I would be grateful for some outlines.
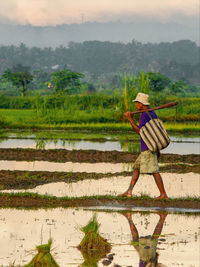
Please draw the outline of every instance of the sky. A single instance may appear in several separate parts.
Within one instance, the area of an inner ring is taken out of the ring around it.
[[[186,21],[192,23],[194,18],[198,18],[199,16],[200,0],[0,0],[0,22],[16,24],[30,24],[34,26],[45,26],[49,25],[51,26],[63,24],[81,23],[91,21],[104,22],[120,20],[121,21],[130,21],[136,18],[141,19],[151,19],[163,22],[175,21],[178,22],[180,21],[184,23]]]

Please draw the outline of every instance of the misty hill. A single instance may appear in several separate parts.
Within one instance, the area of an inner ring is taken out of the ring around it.
[[[69,24],[53,26],[36,27],[29,25],[12,25],[0,23],[0,45],[19,45],[21,42],[30,47],[36,46],[39,47],[59,47],[60,45],[67,46],[69,42],[80,42],[96,40],[101,41],[121,42],[126,43],[136,40],[143,43],[151,43],[170,42],[187,39],[198,43],[199,30],[198,25],[186,24],[174,22],[168,23],[163,23],[152,21],[141,21],[136,20],[135,22],[124,23],[119,21],[115,22],[102,23],[94,22],[88,22],[80,24]]]

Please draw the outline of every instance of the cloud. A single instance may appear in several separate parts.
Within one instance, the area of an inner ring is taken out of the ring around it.
[[[83,21],[105,21],[114,20],[122,18],[125,19],[137,16],[162,20],[169,20],[177,14],[181,14],[189,17],[198,14],[199,8],[199,0],[139,0],[74,0],[4,0],[0,2],[0,21],[8,21],[21,24],[44,25],[52,25],[70,23],[79,23]]]

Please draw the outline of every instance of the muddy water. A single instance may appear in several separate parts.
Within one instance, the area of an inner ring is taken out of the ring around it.
[[[2,141],[0,144],[0,148],[23,148],[44,149],[64,149],[71,150],[75,149],[77,150],[81,149],[86,150],[95,149],[93,150],[110,151],[115,150],[119,151],[123,151],[122,145],[118,142],[112,141],[101,142],[83,141],[70,141],[64,140],[66,141],[60,140],[53,140],[55,141],[50,140],[46,140],[26,139],[9,139]],[[139,147],[139,144],[136,144],[136,147]]]
[[[106,173],[110,172],[113,173],[117,172],[130,171],[132,170],[132,165],[134,164],[126,163],[119,163],[115,164],[111,163],[80,163],[68,162],[62,163],[43,161],[30,161],[32,162],[24,161],[14,161],[0,160],[0,169],[3,170],[16,170],[37,171],[47,171],[52,172],[56,171],[65,172],[89,172],[102,173]]]
[[[117,151],[140,152],[140,142],[125,142],[111,141],[101,142],[83,141],[61,140],[57,139],[53,140],[29,139],[13,139],[11,138],[6,140],[2,140],[0,143],[0,148],[23,148],[46,149],[60,149],[77,150],[81,149],[86,150],[94,149],[92,150],[111,151],[115,150]],[[185,138],[171,137],[171,143],[162,153],[183,154],[200,154],[200,138]]]
[[[52,254],[60,266],[65,266],[69,267],[76,266],[80,266],[84,260],[77,248],[83,237],[80,227],[85,226],[95,213],[91,210],[73,209],[65,209],[37,210],[33,211],[8,209],[0,209],[0,246],[1,250],[0,257],[0,265],[7,266],[13,262],[23,265],[29,262],[33,257],[36,254],[34,250],[35,246],[46,243],[51,236],[53,239],[53,247]],[[158,222],[163,227],[161,233],[162,236],[158,238],[158,244],[155,248],[159,255],[158,262],[168,266],[198,267],[200,262],[200,253],[199,249],[200,243],[200,233],[199,216],[188,216],[181,214],[168,214],[166,218],[159,220],[160,216],[154,212],[146,215],[137,212],[132,214],[132,222],[136,226],[139,237],[152,235]],[[111,253],[115,253],[113,261],[109,266],[114,266],[114,264],[118,264],[123,267],[132,266],[139,266],[139,254],[134,246],[131,245],[132,237],[128,221],[125,216],[117,212],[105,213],[107,212],[97,212],[97,218],[100,225],[100,234],[112,244]],[[102,267],[102,260],[100,260],[97,266]]]
[[[128,188],[131,178],[132,177],[126,177],[121,176],[115,177],[104,178],[97,180],[86,180],[68,184],[63,182],[51,183],[43,185],[38,186],[33,189],[25,190],[4,190],[0,192],[30,192],[34,193],[51,195],[59,197],[67,196],[74,197],[86,196],[101,195],[112,195],[114,196],[124,192]],[[165,187],[169,197],[189,197],[187,196],[195,197],[193,196],[200,197],[200,178],[199,174],[190,173],[184,174],[167,173],[163,173],[162,176]],[[154,197],[159,195],[159,192],[152,176],[148,175],[141,175],[134,189],[133,194],[137,196],[144,194]]]

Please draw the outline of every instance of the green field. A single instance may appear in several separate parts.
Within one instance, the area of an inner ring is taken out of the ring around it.
[[[132,129],[129,123],[123,122],[108,122],[104,123],[98,122],[87,123],[86,121],[78,121],[78,123],[74,122],[68,122],[64,122],[64,120],[59,123],[51,122],[47,121],[45,124],[45,121],[38,119],[36,115],[34,110],[1,110],[1,115],[5,118],[4,124],[2,124],[4,128],[21,129],[53,129],[78,131],[91,132],[132,132]],[[199,134],[200,130],[200,122],[165,122],[165,126],[168,131],[172,133],[186,133],[195,135]],[[80,114],[80,115],[82,119],[82,114]]]
[[[82,131],[99,131],[104,132],[121,131],[125,132],[132,131],[131,127],[124,117],[125,107],[123,98],[114,96],[113,97],[100,95],[83,96],[79,95],[73,96],[57,96],[33,97],[16,97],[2,98],[0,105],[0,122],[1,128],[26,129],[60,129]],[[158,106],[164,103],[177,101],[179,106],[160,110],[156,112],[159,118],[163,120],[167,130],[174,133],[179,132],[179,133],[186,132],[192,134],[198,134],[200,130],[200,125],[199,121],[200,113],[200,98],[179,98],[172,97],[158,100],[156,98],[151,100],[152,106]],[[129,104],[129,109],[132,111],[136,110],[134,104]],[[134,118],[138,124],[139,118],[138,114]]]

